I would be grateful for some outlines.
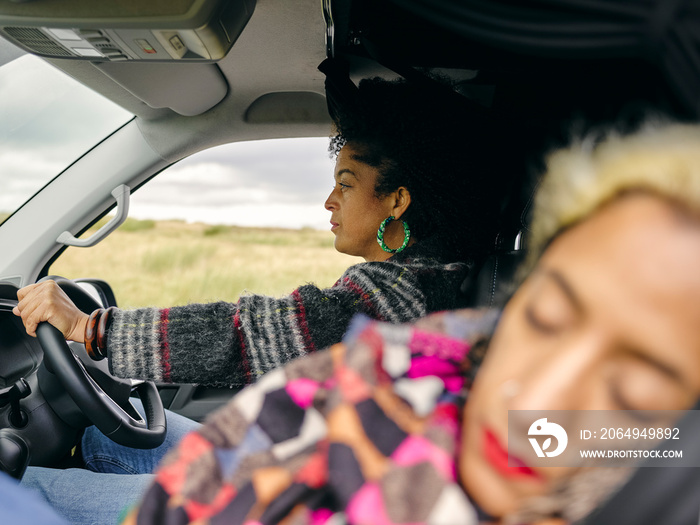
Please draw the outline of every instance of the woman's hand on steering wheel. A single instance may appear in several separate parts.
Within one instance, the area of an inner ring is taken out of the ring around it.
[[[40,322],[47,321],[61,332],[66,340],[83,343],[86,325],[89,316],[80,310],[75,305],[55,281],[49,280],[35,284],[29,285],[18,290],[18,305],[13,308],[13,313],[21,318],[28,335],[36,337],[36,328]]]
[[[38,283],[18,290],[18,305],[12,312],[21,317],[28,335],[37,337],[43,352],[43,367],[47,373],[55,375],[77,407],[105,436],[124,446],[138,448],[155,448],[163,443],[167,430],[164,408],[156,386],[153,382],[119,379],[106,372],[97,377],[91,376],[83,361],[65,341],[70,340],[84,344],[85,329],[89,316],[86,312],[93,311],[101,305],[74,282],[58,276],[44,278]],[[134,390],[142,401],[146,414],[145,420],[138,416],[129,399]]]

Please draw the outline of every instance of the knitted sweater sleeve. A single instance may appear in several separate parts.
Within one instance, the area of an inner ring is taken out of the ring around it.
[[[363,263],[350,267],[333,287],[324,290],[309,284],[302,286],[286,297],[276,298],[257,295],[244,296],[236,303],[193,304],[165,309],[147,308],[119,311],[114,315],[107,342],[111,372],[116,376],[153,380],[159,382],[191,383],[236,387],[251,383],[266,372],[296,358],[340,341],[354,313],[362,312],[373,318],[394,323],[405,322],[425,315],[428,311],[455,307],[449,304],[440,304],[435,309],[434,292],[425,293],[426,288],[450,288],[448,295],[453,296],[463,275],[461,265],[415,264],[400,264],[387,261]]]

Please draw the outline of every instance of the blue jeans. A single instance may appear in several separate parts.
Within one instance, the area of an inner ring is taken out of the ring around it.
[[[40,467],[28,467],[21,484],[38,491],[51,506],[73,524],[98,525],[115,525],[129,508],[139,501],[153,479],[152,473],[162,458],[186,433],[199,427],[199,423],[166,410],[167,426],[167,435],[164,443],[155,449],[145,450],[129,448],[114,443],[93,426],[86,429],[82,442],[83,459],[88,469],[52,469]],[[132,400],[135,407],[141,412],[143,408],[137,400]]]
[[[68,525],[68,523],[51,508],[35,493],[20,486],[18,482],[4,473],[0,471],[0,514],[3,523],[11,523],[15,525]]]

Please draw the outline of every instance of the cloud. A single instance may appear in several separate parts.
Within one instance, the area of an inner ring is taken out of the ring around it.
[[[131,114],[52,67],[37,57],[25,55],[3,66],[0,78],[0,112],[2,119],[0,130],[0,147],[60,161],[67,165],[95,143],[131,118]]]
[[[2,66],[0,73],[0,211],[10,211],[17,208],[86,151],[133,116],[129,113],[34,56],[24,55]]]
[[[11,150],[2,148],[0,152],[0,210],[13,210],[17,208],[32,196],[57,173],[63,168],[62,164],[54,160],[50,160],[36,155],[28,155],[23,151]]]
[[[203,206],[191,206],[184,208],[178,206],[158,205],[154,206],[148,205],[141,206],[137,215],[141,218],[146,218],[158,220],[169,220],[184,215],[187,222],[200,222],[212,224],[222,224],[242,226],[265,227],[279,227],[296,229],[307,227],[318,229],[330,229],[330,213],[318,205],[304,204],[296,204],[262,203],[260,204],[247,204],[235,206],[214,208]]]
[[[173,167],[175,171],[188,169],[190,174],[197,172],[208,173],[212,177],[217,165],[222,170],[219,176],[226,179],[226,183],[261,188],[284,199],[308,202],[314,199],[324,199],[332,186],[333,162],[329,157],[327,151],[328,140],[324,137],[310,139],[284,139],[246,142],[217,147],[200,153]]]
[[[139,218],[174,219],[255,226],[328,227],[329,213],[322,207],[333,183],[333,162],[328,153],[328,138],[303,138],[244,142],[216,147],[191,156],[170,167],[133,194],[130,215]],[[83,86],[36,57],[25,55],[3,66],[0,75],[0,211],[14,210],[83,153],[132,117],[129,113]]]
[[[322,207],[332,186],[333,174],[333,161],[327,156],[327,138],[269,140],[230,144],[201,152],[171,167],[133,194],[130,214],[135,217],[159,219],[178,218],[193,222],[202,222],[256,226],[311,227],[328,228],[329,213]]]

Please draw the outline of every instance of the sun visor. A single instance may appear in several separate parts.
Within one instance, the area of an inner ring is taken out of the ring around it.
[[[219,60],[224,57],[243,30],[255,8],[255,0],[164,0],[149,2],[141,0],[122,0],[118,2],[100,2],[93,0],[17,0],[0,2],[0,35],[30,53],[45,57],[103,62],[209,62]]]
[[[223,75],[216,64],[198,63],[146,63],[142,62],[129,64],[105,62],[94,65],[101,71],[136,97],[153,108],[168,108],[184,116],[193,116],[201,114],[218,104],[228,92],[228,85]]]

